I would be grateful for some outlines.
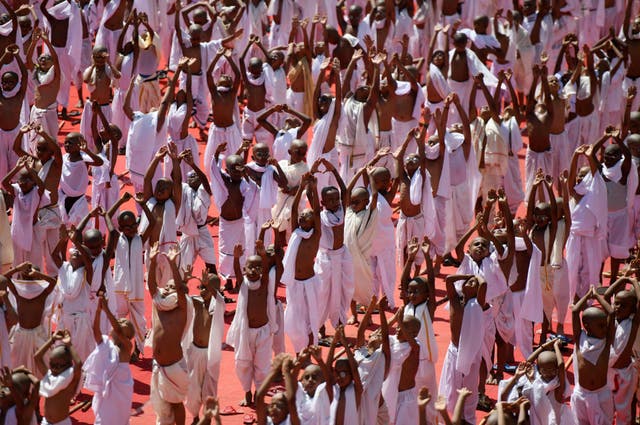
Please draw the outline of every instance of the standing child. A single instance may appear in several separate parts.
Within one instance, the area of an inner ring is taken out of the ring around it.
[[[271,362],[272,339],[276,322],[275,289],[275,280],[271,280],[267,270],[268,266],[266,253],[262,242],[257,242],[256,247],[257,255],[248,256],[243,271],[240,265],[240,258],[243,254],[242,246],[237,244],[234,250],[234,267],[236,276],[243,279],[240,288],[236,313],[227,334],[227,343],[235,348],[235,369],[245,393],[245,398],[239,404],[243,406],[248,406],[253,404],[251,388],[254,382],[256,390],[261,386],[268,373]]]
[[[574,357],[576,384],[571,397],[571,407],[579,424],[602,425],[611,423],[614,413],[613,397],[607,380],[609,367],[610,349],[615,339],[615,321],[613,315],[613,310],[607,301],[592,286],[587,292],[572,308],[572,316],[573,332],[576,343]],[[603,309],[596,307],[585,308],[590,299],[597,300]],[[582,317],[582,330],[580,313],[584,310]]]
[[[44,398],[44,410],[43,425],[71,425],[69,414],[69,408],[72,398],[76,395],[82,374],[82,361],[71,343],[71,336],[68,331],[58,330],[40,348],[35,354],[34,359],[40,373],[44,376],[40,383],[39,395]],[[45,364],[44,357],[51,347],[57,343],[49,355],[49,369]]]
[[[256,393],[256,412],[258,425],[301,425],[296,406],[296,379],[292,373],[294,367],[292,358],[284,354],[275,357],[271,366],[271,370]],[[265,401],[264,398],[272,383],[277,377],[283,377],[285,382],[286,391],[275,394],[268,405]]]
[[[312,175],[306,174],[302,179],[291,207],[291,237],[283,262],[284,269],[281,282],[287,286],[287,305],[285,311],[284,321],[285,333],[289,336],[296,354],[306,347],[317,343],[317,333],[320,327],[320,307],[318,297],[319,281],[314,269],[314,263],[319,247],[322,232],[321,225],[320,209],[316,185],[316,181]],[[305,188],[311,207],[298,214],[298,206]]]
[[[109,309],[107,301],[102,294],[97,301],[97,306],[93,326],[93,331],[96,347],[87,359],[83,367],[86,377],[84,387],[94,393],[92,404],[92,409],[95,415],[95,424],[128,424],[133,393],[133,380],[129,364],[133,347],[131,340],[135,335],[134,328],[131,322],[126,319],[117,319]],[[111,338],[102,334],[100,321],[103,311],[112,326]]]

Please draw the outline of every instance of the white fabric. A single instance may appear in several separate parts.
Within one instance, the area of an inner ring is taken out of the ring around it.
[[[382,395],[388,407],[391,423],[394,423],[397,415],[397,408],[399,394],[398,389],[404,361],[408,358],[411,352],[411,345],[407,342],[400,342],[396,336],[390,336],[389,340],[391,352],[389,373],[382,386]]]
[[[350,252],[353,259],[354,269],[354,279],[355,285],[354,300],[362,304],[368,304],[373,294],[373,287],[371,279],[372,275],[370,264],[370,260],[371,252],[377,229],[378,214],[377,210],[365,209],[356,214],[350,208],[346,211],[344,234],[344,241]]]
[[[176,227],[177,213],[174,203],[171,199],[167,199],[163,205],[162,227],[161,227],[158,241],[160,252],[167,252],[171,246],[177,242],[177,231]],[[140,223],[140,232],[143,234],[149,225],[149,222],[145,214],[141,216]],[[151,212],[159,202],[153,197],[147,201],[147,206]]]
[[[472,365],[476,364],[484,339],[484,315],[481,307],[478,303],[476,298],[467,301],[464,307],[463,317],[455,366],[456,370],[465,375],[469,375]]]
[[[286,297],[287,301],[284,316],[284,330],[290,340],[295,352],[299,352],[309,344],[309,335],[312,335],[312,344],[317,344],[317,332],[320,327],[320,308],[317,295],[319,282],[317,276],[313,276],[312,278],[302,281],[292,278],[292,280],[285,280],[284,275],[281,282],[287,286]],[[291,241],[289,247],[287,254],[291,249]]]
[[[345,404],[344,408],[343,425],[357,425],[359,422],[359,417],[356,403],[354,383],[352,383],[344,390]],[[330,406],[330,423],[334,424],[338,420],[337,411],[339,401],[343,394],[339,386],[336,383],[333,387],[333,399]]]
[[[48,12],[57,20],[68,20],[67,43],[64,52],[71,62],[72,76],[78,71],[82,48],[82,19],[80,9],[76,3],[64,1],[48,8]],[[45,18],[45,26],[51,33],[51,26]]]
[[[116,291],[122,291],[126,292],[130,300],[144,300],[144,281],[143,258],[143,246],[141,237],[136,234],[130,242],[124,234],[120,234],[116,244],[114,270],[114,285]]]
[[[222,340],[224,332],[224,314],[225,310],[224,297],[217,291],[215,298],[212,297],[209,305],[208,312],[211,316],[211,324],[209,336],[209,342],[207,350],[207,366],[206,371],[213,379],[217,384],[220,370]]]
[[[58,375],[54,377],[49,369],[40,382],[39,395],[49,399],[69,387],[73,380],[74,374],[74,367],[69,367]]]
[[[27,251],[31,250],[33,238],[33,226],[34,218],[40,202],[40,196],[36,185],[26,194],[22,192],[18,184],[14,183],[12,186],[16,195],[14,200],[13,211],[13,219],[11,225],[11,237],[14,244],[14,249],[16,248]]]
[[[313,124],[313,134],[311,144],[307,153],[307,163],[313,164],[323,154],[324,146],[325,146],[336,106],[336,99],[331,99],[331,101],[327,112]]]

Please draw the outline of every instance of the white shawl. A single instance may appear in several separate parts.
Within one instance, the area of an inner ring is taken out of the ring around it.
[[[396,336],[390,336],[389,339],[391,355],[390,356],[390,367],[388,375],[383,384],[382,389],[382,394],[388,408],[389,416],[391,423],[395,423],[395,417],[397,412],[398,386],[401,375],[403,362],[409,357],[412,348],[408,342],[400,342]]]
[[[164,203],[162,229],[161,227],[158,243],[162,252],[167,252],[172,244],[177,243],[177,231],[176,226],[177,218],[175,206],[171,199],[167,199]],[[149,225],[149,222],[145,214],[141,216],[140,223],[140,232],[143,234]],[[159,201],[152,197],[147,201],[147,206],[151,212]]]
[[[571,231],[581,235],[585,232],[589,233],[593,230],[595,234],[589,236],[595,236],[602,239],[605,237],[607,229],[607,219],[608,215],[607,204],[607,191],[603,178],[597,171],[594,176],[590,171],[574,188],[578,194],[583,195],[583,198],[577,203],[571,198],[571,216],[572,220]],[[585,212],[592,214],[595,221],[595,229],[586,228],[587,224],[591,226],[590,220],[585,220]]]
[[[263,167],[254,162],[249,162],[247,167],[258,173],[262,173],[260,182],[259,201],[259,209],[271,209],[276,202],[278,187],[274,178],[275,168],[274,166],[270,165]]]
[[[373,293],[372,270],[369,262],[372,248],[378,227],[378,213],[377,209],[372,210],[368,208],[356,213],[350,208],[346,212],[345,220],[344,237],[344,242],[351,254],[353,260],[355,285],[354,300],[364,305],[369,302]]]
[[[484,341],[485,326],[484,323],[484,313],[476,298],[473,298],[466,301],[464,306],[464,310],[458,346],[458,354],[456,360],[456,370],[468,376],[471,367],[481,355]]]
[[[596,365],[599,357],[604,349],[606,349],[606,340],[603,338],[599,338],[588,336],[586,332],[582,331],[579,337],[579,351],[583,358],[593,365]]]
[[[70,367],[54,377],[49,369],[46,374],[40,382],[39,395],[45,398],[51,398],[67,388],[72,383],[74,375],[74,367]]]
[[[42,280],[30,280],[12,279],[15,288],[18,296],[25,299],[31,300],[36,298],[42,294],[45,289],[49,286],[49,282]]]
[[[477,75],[481,73],[484,77],[483,79],[486,86],[493,88],[497,87],[497,80],[496,76],[492,74],[488,68],[484,65],[473,51],[467,48],[466,50],[466,54],[468,70],[470,78]],[[455,49],[451,49],[449,52],[449,56],[450,66],[449,70],[451,70],[451,62],[455,54]]]
[[[40,198],[37,187],[33,187],[31,191],[25,194],[20,189],[19,184],[15,183],[12,186],[16,195],[13,208],[13,218],[10,232],[13,243],[19,248],[25,251],[30,251],[32,246],[33,236],[33,225],[34,217],[38,209]]]
[[[142,239],[139,234],[135,235],[130,242],[124,234],[120,234],[117,243],[115,252],[114,273],[114,277],[115,287],[117,291],[123,291],[127,293],[130,300],[140,300],[144,299],[144,282],[143,259],[143,248]]]
[[[78,297],[81,293],[85,283],[85,271],[84,267],[79,267],[75,271],[69,262],[64,262],[59,270],[57,287],[64,299],[72,300]]]
[[[166,141],[166,135],[167,127],[166,122],[162,129],[156,134],[156,128],[158,117],[158,111],[154,111],[145,114],[140,112],[135,112],[134,117],[130,124],[126,147],[126,167],[131,173],[140,176],[144,176],[147,168],[158,150]]]
[[[621,321],[616,321],[616,326],[615,337],[610,349],[609,366],[612,367],[621,355],[627,344],[631,335],[631,329],[633,322],[633,314],[631,316]]]
[[[82,153],[82,161],[71,161],[69,158],[69,154],[65,154],[63,158],[62,173],[59,186],[66,196],[75,197],[84,195],[89,184],[89,178],[86,163],[92,161],[86,154]]]
[[[419,341],[421,349],[421,359],[425,359],[433,363],[436,363],[438,359],[438,350],[427,302],[425,302],[415,307],[411,302],[404,307],[404,315],[411,315],[419,319],[422,325],[419,333],[416,339]]]
[[[321,210],[320,216],[322,228],[322,236],[321,247],[323,242],[325,242],[328,249],[333,249],[334,239],[333,228],[344,224],[344,211],[342,207],[338,207],[340,208],[335,212],[330,211],[325,208]]]
[[[438,67],[432,63],[429,63],[429,80],[433,85],[433,86],[443,100],[451,91],[451,88],[450,88],[446,79]],[[429,101],[425,98],[425,104]],[[430,112],[435,112],[434,110]]]
[[[517,313],[521,319],[527,320],[536,323],[542,323],[543,319],[542,298],[542,290],[540,272],[541,257],[542,255],[540,249],[534,244],[532,244],[532,252],[529,261],[528,271],[526,285],[523,302],[521,310]],[[515,237],[515,247],[516,251],[526,251],[526,247],[523,237]],[[515,261],[512,267],[516,268]]]
[[[83,364],[83,371],[85,376],[84,387],[90,391],[101,395],[102,399],[106,398],[109,394],[111,386],[120,362],[119,356],[120,350],[106,335],[102,335],[102,343],[97,345]]]
[[[326,114],[314,123],[312,141],[307,154],[307,162],[312,165],[316,160],[322,156],[333,117],[336,105],[336,99],[332,99],[330,105]]]
[[[210,204],[209,200],[209,196],[202,184],[195,190],[190,187],[187,183],[182,183],[182,202],[176,218],[176,227],[183,235],[190,236],[196,236],[199,232],[198,225],[204,224]]]
[[[283,263],[283,273],[280,281],[285,284],[293,283],[295,280],[296,258],[298,253],[299,247],[303,239],[309,239],[315,230],[305,231],[299,227],[293,231],[289,240],[288,248],[284,256]]]
[[[81,12],[75,1],[64,1],[49,8],[48,11],[55,19],[60,20],[68,19],[67,43],[65,50],[72,64],[72,76],[76,73],[80,64],[80,60],[82,53],[82,21]],[[51,32],[51,26],[45,18],[45,26]]]
[[[0,195],[0,265],[5,264],[12,264],[14,256],[10,225],[7,213],[4,197]]]
[[[476,275],[483,277],[487,283],[486,303],[491,303],[491,301],[505,293],[509,289],[503,272],[500,268],[498,261],[498,255],[492,244],[491,248],[493,252],[489,256],[484,258],[479,265],[473,260],[469,254],[465,254],[461,264],[457,270],[457,274]],[[456,290],[462,295],[462,280],[456,283]]]
[[[235,348],[235,356],[236,360],[252,360],[253,356],[250,347],[250,335],[248,331],[249,323],[247,311],[249,292],[257,290],[261,287],[261,280],[250,282],[245,276],[240,289],[237,304],[236,313],[228,331],[226,340],[229,345]],[[275,279],[269,279],[268,285],[267,306],[267,313],[272,333],[276,331],[277,326],[276,317],[275,292]]]
[[[222,345],[222,341],[224,333],[224,317],[225,307],[224,298],[220,292],[217,292],[215,296],[210,301],[208,312],[212,317],[209,335],[209,341],[207,351],[207,373],[212,377],[215,382],[218,382],[220,368]]]
[[[436,231],[435,226],[435,208],[429,171],[425,170],[425,178],[423,179],[421,171],[417,169],[411,177],[410,186],[410,200],[413,205],[420,205],[422,214],[425,218],[425,235],[430,238],[434,237]]]
[[[359,422],[359,414],[356,403],[355,390],[353,382],[344,390],[345,401],[344,418],[344,425],[357,425]],[[336,384],[334,384],[333,391],[334,396],[330,406],[330,423],[335,425],[337,417],[337,410],[339,401],[342,394],[340,387]],[[321,413],[317,411],[316,416],[319,416]]]

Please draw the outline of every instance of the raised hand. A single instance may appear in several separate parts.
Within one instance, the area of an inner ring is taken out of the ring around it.
[[[149,255],[150,262],[151,261],[156,260],[159,254],[160,254],[159,247],[159,243],[157,242],[155,243],[154,243],[150,250]]]
[[[408,242],[407,247],[407,255],[412,258],[415,258],[418,252],[419,248],[418,240],[416,236]]]
[[[420,408],[426,408],[426,407],[429,403],[430,402],[432,397],[429,391],[426,387],[422,387],[420,390],[418,397],[418,404]]]
[[[233,252],[234,258],[240,258],[244,254],[244,250],[242,244],[235,244]]]

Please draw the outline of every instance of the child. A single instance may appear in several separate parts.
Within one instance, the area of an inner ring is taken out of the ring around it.
[[[389,413],[390,423],[398,425],[412,425],[418,423],[419,415],[417,400],[416,376],[420,363],[420,345],[416,339],[420,330],[420,321],[417,317],[409,315],[405,317],[401,311],[398,317],[398,329],[396,337],[391,337],[390,346],[390,365],[389,374],[383,385],[382,391]]]
[[[637,338],[637,333],[640,322],[640,316],[637,312],[638,294],[640,294],[640,287],[637,281],[623,276],[605,291],[606,298],[614,294],[613,310],[615,314],[616,324],[615,337],[612,344],[609,362],[609,384],[612,389],[617,422],[624,423],[631,423],[633,414],[632,405],[634,390],[637,386],[638,378],[638,373],[632,357],[632,350]],[[623,289],[628,282],[632,284],[633,291]]]
[[[296,401],[295,378],[292,373],[293,367],[293,361],[287,354],[281,354],[273,359],[270,372],[258,390],[255,397],[257,420],[257,425],[301,425],[296,408]],[[273,396],[269,405],[266,404],[264,398],[272,382],[280,376],[284,377],[286,392],[282,393],[278,393]]]
[[[347,320],[346,316],[353,294],[354,284],[352,259],[344,243],[344,216],[347,206],[347,189],[335,166],[324,158],[320,158],[312,165],[311,174],[317,173],[320,164],[324,165],[327,171],[331,172],[338,184],[339,189],[333,186],[323,187],[321,191],[321,203],[324,208],[320,213],[321,229],[320,246],[314,267],[317,271],[320,284],[318,294],[320,304],[325,306],[320,317],[321,333],[324,328],[324,324],[328,318],[334,329],[341,324],[345,324]]]
[[[39,391],[40,381],[29,370],[22,368],[11,370],[7,367],[3,367],[0,371],[0,384],[4,387],[2,397],[0,397],[0,421],[6,425],[18,425],[20,424],[33,425],[37,424],[35,412],[39,402]]]
[[[24,156],[19,159],[16,165],[2,180],[2,188],[14,197],[11,227],[11,239],[13,243],[14,260],[13,261],[14,266],[18,264],[22,263],[32,257],[32,247],[36,238],[34,232],[34,223],[40,202],[45,189],[44,184],[32,167],[33,162],[30,157]],[[18,178],[17,183],[11,183],[12,179],[18,174]]]
[[[177,215],[177,230],[182,233],[179,243],[181,270],[186,271],[188,266],[193,265],[198,255],[202,258],[209,273],[216,273],[214,241],[207,227],[207,215],[211,202],[211,187],[205,174],[196,164],[191,150],[186,150],[178,156],[192,169],[187,175],[187,183],[181,183],[182,197],[183,204]]]
[[[43,274],[34,269],[30,263],[23,263],[18,266],[7,271],[4,275],[7,281],[7,287],[14,296],[16,301],[16,310],[18,322],[11,330],[9,337],[11,348],[11,365],[23,365],[28,369],[34,371],[37,377],[41,377],[34,361],[34,354],[47,338],[47,332],[45,326],[43,326],[45,309],[47,305],[47,299],[56,287],[56,279]],[[13,279],[12,276],[17,273],[22,273],[22,279]]]
[[[305,346],[317,344],[317,333],[320,327],[320,312],[321,306],[318,299],[319,281],[313,267],[319,247],[321,236],[321,226],[320,209],[315,180],[312,175],[306,174],[299,186],[291,208],[291,237],[283,262],[284,270],[280,281],[287,286],[287,305],[285,310],[284,321],[285,332],[289,337],[296,353],[300,352]],[[305,188],[311,207],[298,214],[298,206]]]
[[[188,370],[183,351],[182,340],[188,325],[188,306],[186,296],[187,288],[182,279],[176,261],[179,252],[174,248],[166,254],[160,254],[157,242],[151,249],[149,256],[149,264],[148,285],[153,304],[151,341],[153,353],[153,365],[150,394],[152,404],[157,416],[156,425],[185,424],[185,412],[184,401],[187,395],[189,384]],[[168,281],[164,288],[158,289],[158,283],[156,277],[157,259],[158,255],[166,255],[173,279]]]
[[[579,424],[602,425],[611,423],[614,412],[613,398],[607,381],[610,352],[610,347],[614,341],[615,329],[615,321],[613,315],[613,310],[607,301],[592,286],[587,292],[572,308],[572,317],[573,331],[576,346],[574,357],[576,384],[571,397],[571,408]],[[589,299],[596,299],[604,310],[597,307],[591,307],[585,308]],[[580,313],[584,310],[582,317],[583,330],[581,326],[581,320]]]
[[[603,250],[607,227],[605,219],[607,215],[607,191],[602,177],[598,170],[598,164],[591,153],[592,147],[588,145],[581,145],[574,151],[567,182],[567,191],[570,196],[569,203],[570,208],[568,217],[570,221],[570,232],[566,247],[570,289],[570,299],[583,297],[588,291],[589,285],[599,284],[600,280],[601,263],[604,257]],[[578,159],[581,155],[586,156],[590,166],[578,169]]]
[[[267,375],[271,361],[272,338],[276,324],[275,287],[275,280],[270,279],[267,270],[267,259],[263,244],[259,242],[255,244],[257,255],[248,256],[243,271],[240,265],[240,258],[243,254],[242,246],[237,244],[234,250],[234,267],[236,276],[243,279],[240,288],[236,313],[227,334],[227,343],[235,348],[235,367],[237,375],[245,392],[245,398],[240,402],[240,406],[249,406],[253,403],[251,388],[253,381],[257,390],[261,385]]]
[[[347,343],[344,334],[344,328],[341,326],[336,330],[334,339],[328,355],[328,365],[333,364],[335,346],[338,341],[345,347],[346,359],[342,358],[336,360],[332,368],[334,385],[330,393],[328,390],[330,405],[330,424],[356,424],[360,415],[360,407],[363,389],[355,359],[352,352]]]
[[[147,206],[156,219],[153,225],[145,220],[146,214],[141,220],[140,226],[143,232],[149,226],[152,230],[147,243],[148,248],[158,242],[161,252],[167,252],[173,246],[177,245],[177,235],[176,224],[180,211],[182,199],[182,181],[179,158],[176,145],[170,142],[167,146],[159,149],[148,168],[144,178],[143,196]],[[166,154],[171,158],[172,164],[171,179],[163,178],[157,180],[154,188],[154,176],[158,165]],[[158,284],[162,287],[171,277],[170,268],[164,259],[158,259]]]
[[[531,402],[530,415],[535,419],[535,423],[548,424],[570,425],[575,423],[575,419],[571,410],[564,402],[569,395],[571,389],[566,378],[564,360],[560,351],[561,339],[557,338],[544,343],[527,358],[527,366],[537,360],[537,368],[531,381],[525,375],[527,367],[518,367],[513,378],[507,382],[501,397],[502,400],[511,392],[515,384],[524,376],[526,380],[521,394]],[[554,351],[547,351],[552,347]]]
[[[296,408],[302,424],[324,424],[329,419],[330,411],[329,413],[330,400],[333,394],[333,389],[331,383],[332,377],[330,368],[323,360],[320,348],[316,346],[309,346],[303,350],[296,364],[293,375],[296,376],[299,368],[298,364],[305,364],[311,356],[318,364],[312,363],[305,367],[302,376],[298,382],[298,386],[296,394]]]
[[[420,331],[417,336],[420,346],[420,355],[419,366],[415,380],[417,388],[427,387],[431,394],[437,394],[435,365],[438,359],[438,350],[435,338],[432,322],[434,320],[436,304],[435,295],[435,279],[431,257],[429,256],[430,243],[426,237],[419,248],[417,238],[411,240],[407,248],[408,257],[401,279],[402,291],[406,293],[409,301],[403,308],[404,317],[414,316],[421,322]],[[427,279],[419,276],[410,279],[411,268],[420,247],[427,263]],[[428,416],[431,421],[435,420],[435,411],[432,407],[428,407]]]
[[[485,337],[484,314],[485,298],[488,284],[481,277],[474,275],[448,275],[446,281],[446,288],[449,301],[449,308],[451,339],[443,365],[438,392],[445,397],[448,408],[452,409],[456,404],[455,395],[457,390],[464,388],[477,388],[479,380],[479,370],[482,359],[482,348]],[[465,401],[463,419],[474,424],[476,406],[478,401],[479,395],[475,392]],[[464,281],[460,290],[456,289],[456,281]]]
[[[186,353],[190,374],[190,381],[185,408],[194,416],[194,421],[199,417],[201,408],[206,412],[205,400],[212,396],[217,396],[220,368],[222,340],[224,331],[224,316],[225,308],[224,299],[220,291],[220,277],[203,269],[202,279],[198,279],[200,283],[198,287],[200,293],[199,297],[191,297],[194,309],[194,315],[192,331],[193,335],[193,340]]]
[[[69,408],[72,398],[76,395],[82,374],[82,361],[71,343],[71,334],[67,331],[57,330],[40,348],[35,354],[34,359],[40,373],[44,376],[40,383],[39,395],[44,398],[44,410],[43,425],[71,425],[69,414]],[[44,357],[51,347],[57,343],[49,355],[49,369],[45,364]]]
[[[88,166],[102,166],[103,160],[89,149],[82,134],[75,132],[71,132],[65,137],[64,146],[66,153],[63,157],[62,170],[62,176],[60,180],[59,199],[61,203],[60,210],[62,221],[65,225],[78,224],[83,217],[89,212],[89,208],[85,193],[89,183]]]
[[[148,241],[155,224],[156,219],[149,210],[141,194],[137,194],[135,200],[144,212],[150,225],[142,232],[138,232],[138,223],[134,213],[130,211],[122,211],[117,217],[118,229],[114,256],[115,256],[113,275],[116,310],[115,314],[119,319],[124,318],[129,314],[130,319],[134,326],[136,342],[132,358],[133,363],[137,361],[139,354],[144,350],[144,340],[147,332],[145,314],[144,291],[143,246]],[[131,193],[125,192],[120,199],[107,213],[106,220],[112,220],[113,215],[120,206],[132,198]]]
[[[370,319],[376,306],[376,299],[374,295],[358,328],[356,343],[357,348],[354,352],[354,357],[358,364],[358,371],[362,384],[363,389],[360,408],[360,415],[362,423],[376,423],[376,421],[388,421],[388,414],[385,403],[381,401],[383,383],[389,371],[391,358],[389,332],[388,325],[385,313],[389,307],[386,297],[382,297],[377,306],[380,318],[380,327],[370,335],[368,340],[365,344],[365,331],[370,325]]]
[[[52,254],[55,264],[59,267],[56,306],[60,309],[59,318],[59,324],[60,328],[67,330],[74,339],[79,356],[84,361],[94,348],[94,344],[91,337],[91,309],[89,295],[90,286],[93,279],[93,268],[90,255],[84,246],[78,243],[79,238],[75,236],[75,230],[71,230],[73,237],[69,238],[69,232],[61,226],[60,235],[60,241]],[[67,262],[67,241],[71,239],[74,246],[68,250],[70,256]]]
[[[98,300],[93,326],[93,331],[96,347],[87,359],[83,367],[86,376],[84,387],[94,393],[92,406],[95,416],[95,424],[128,424],[133,393],[133,380],[129,364],[133,347],[131,340],[135,335],[134,328],[131,322],[126,319],[116,319],[109,309],[107,301],[102,294]],[[111,339],[102,334],[100,320],[103,311],[112,326]]]

